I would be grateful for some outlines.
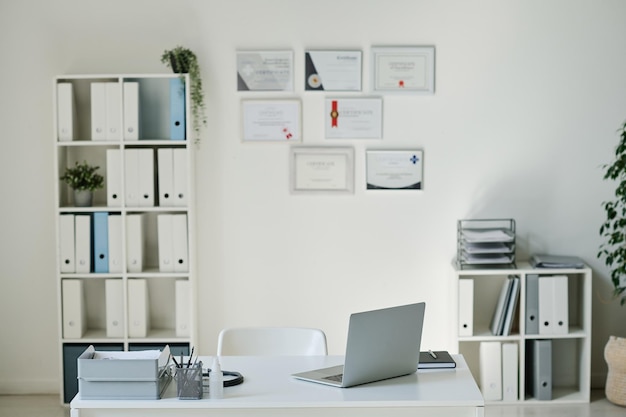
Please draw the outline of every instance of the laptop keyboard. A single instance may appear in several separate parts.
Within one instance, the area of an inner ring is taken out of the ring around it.
[[[324,379],[336,382],[342,382],[343,374],[338,374],[336,375],[329,376],[327,377],[323,377],[323,379]]]

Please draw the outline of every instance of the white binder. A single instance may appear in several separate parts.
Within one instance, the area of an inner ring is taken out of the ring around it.
[[[83,286],[83,281],[79,279],[64,279],[62,282],[62,304],[63,326],[63,337],[67,339],[77,339],[83,336],[87,328],[86,323],[85,304]]]
[[[139,140],[139,82],[123,82],[123,121],[124,131],[123,136],[124,140]]]
[[[63,214],[59,216],[59,255],[60,273],[75,273],[75,235],[74,214]]]
[[[105,281],[106,333],[106,337],[124,337],[124,306],[123,281],[120,279],[106,279]]]
[[[110,207],[120,207],[122,198],[122,181],[121,158],[121,151],[118,149],[107,149],[106,154],[106,178],[107,200],[107,205]]]
[[[116,141],[121,139],[121,130],[122,126],[121,115],[122,95],[121,90],[121,85],[117,82],[105,82],[106,104],[106,139],[110,141]]]
[[[74,109],[73,86],[71,83],[57,83],[57,136],[59,141],[70,141],[74,140],[74,132],[75,120]]]
[[[128,214],[126,217],[126,255],[127,271],[131,273],[138,273],[143,271],[144,255],[144,214]]]
[[[108,218],[108,244],[109,266],[109,273],[119,273],[123,272],[123,260],[122,242],[123,244],[122,235],[122,216],[118,214],[113,214],[109,213]]]
[[[190,299],[191,293],[190,288],[190,284],[188,280],[176,280],[175,285],[175,292],[176,336],[179,337],[191,337],[190,330],[191,329],[190,322],[191,316]]]
[[[518,370],[518,347],[517,343],[502,343],[502,399],[505,401],[518,401],[518,396],[519,377]]]
[[[481,391],[486,401],[498,401],[502,400],[502,351],[500,342],[490,342],[482,341],[479,346],[479,364]]]
[[[173,154],[174,150],[171,148],[159,148],[157,152],[158,187],[159,199],[159,205],[162,207],[169,207],[174,206],[174,161]]]
[[[106,140],[106,90],[104,82],[91,82],[91,140]]]
[[[149,303],[147,281],[144,279],[130,279],[128,282],[128,333],[129,337],[146,338],[150,324]]]
[[[188,264],[188,239],[187,216],[186,214],[174,214],[172,217],[172,236],[171,240],[173,244],[174,272],[188,272],[189,269]]]
[[[188,190],[187,163],[187,149],[173,149],[173,165],[174,169],[173,173],[174,191],[174,206],[186,206],[188,202],[187,194]]]
[[[76,273],[87,273],[91,272],[91,255],[92,251],[91,236],[91,215],[75,215],[75,269]]]
[[[154,161],[154,155],[152,149],[142,149],[138,151],[138,175],[139,181],[138,185],[139,189],[139,206],[144,207],[150,207],[154,206]]]
[[[139,207],[139,187],[139,149],[126,149],[124,153],[125,190],[125,205],[128,207]]]
[[[473,336],[473,326],[474,280],[472,279],[461,279],[459,282],[459,314],[458,321],[459,325],[458,332],[459,336]]]
[[[173,215],[169,214],[161,214],[157,216],[158,242],[159,266],[159,272],[174,272],[174,262],[173,258],[174,254],[173,231]]]
[[[568,334],[568,280],[567,276],[540,276],[538,280],[539,318],[539,335]]]

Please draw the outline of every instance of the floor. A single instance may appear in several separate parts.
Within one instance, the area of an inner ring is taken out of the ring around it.
[[[485,417],[527,417],[534,416],[577,417],[626,417],[626,407],[620,407],[612,404],[605,399],[603,391],[598,391],[592,391],[590,404],[580,405],[538,405],[500,406],[488,405],[485,409]],[[58,395],[40,395],[4,396],[0,395],[0,417],[69,417],[69,408],[60,404]]]

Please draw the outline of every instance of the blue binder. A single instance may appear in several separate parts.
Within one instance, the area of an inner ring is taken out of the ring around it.
[[[109,271],[108,236],[108,212],[95,212],[93,215],[93,236],[94,272],[99,273],[108,273]]]
[[[186,127],[185,120],[185,86],[183,82],[180,78],[172,78],[170,81],[170,136],[171,140],[185,140]]]

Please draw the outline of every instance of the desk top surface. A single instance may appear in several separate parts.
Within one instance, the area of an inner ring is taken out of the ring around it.
[[[342,364],[343,356],[234,357],[225,356],[220,358],[223,371],[240,371],[246,379],[242,385],[224,388],[224,399],[179,400],[176,396],[176,381],[171,381],[161,400],[82,400],[79,393],[71,403],[71,408],[248,408],[305,407],[309,408],[324,407],[422,407],[442,406],[484,407],[484,400],[474,379],[462,355],[453,355],[458,368],[420,370],[413,374],[348,388],[338,388],[294,379],[291,375],[298,372]],[[206,366],[212,364],[211,357],[200,357]]]

